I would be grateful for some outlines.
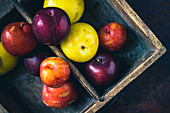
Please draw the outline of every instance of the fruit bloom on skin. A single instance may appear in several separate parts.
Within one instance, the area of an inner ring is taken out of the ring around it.
[[[115,22],[112,22],[104,26],[100,29],[98,33],[100,42],[100,45],[107,50],[111,51],[115,51],[120,50],[126,41],[127,39],[127,32],[125,28],[120,24]]]
[[[76,24],[72,24],[70,33],[68,37],[60,44],[62,50],[67,57],[72,60],[76,62],[84,62],[88,61],[94,57],[98,49],[99,43],[99,39],[97,34],[94,28],[90,25],[86,23],[74,23]]]
[[[49,57],[44,60],[43,61],[40,65],[40,77],[43,83],[48,86],[51,87],[59,87],[65,83],[69,78],[70,73],[70,69],[68,65],[63,59],[56,57]]]
[[[4,28],[2,33],[1,36],[1,41],[4,48],[7,52],[14,56],[22,56],[30,52],[36,47],[37,41],[32,30],[32,26],[26,22],[16,22],[9,24]]]
[[[92,83],[99,85],[108,85],[113,82],[113,81],[117,74],[118,68],[117,62],[116,60],[111,54],[107,53],[98,53],[91,61],[86,64],[86,72],[88,77]]]
[[[44,8],[49,7],[57,7],[63,9],[69,16],[70,20],[72,24],[76,22],[80,19],[83,14],[84,10],[84,0],[45,0],[44,2],[44,6],[43,6]]]
[[[58,88],[55,88],[49,87],[45,85],[43,86],[42,95],[42,99],[45,104],[50,107],[58,109],[63,108],[67,106],[73,102],[75,101],[78,96],[78,94],[77,90],[76,90],[71,82],[66,82],[64,85]]]
[[[37,54],[37,52],[33,54],[28,56],[23,59],[24,61],[24,66],[27,71],[32,74],[38,76],[40,75],[40,65],[43,60],[50,56],[50,54],[46,52],[38,52]]]
[[[69,17],[68,16],[65,11],[59,8],[53,7],[50,7],[39,10],[37,13],[36,13],[33,19],[33,25],[32,23],[33,31],[34,33],[37,38],[41,43],[49,45],[56,45],[58,44],[65,39],[68,35],[70,31],[70,26],[71,26]]]
[[[3,47],[1,41],[0,43],[0,76],[5,74],[13,69],[16,65],[18,61],[18,57],[10,55]]]

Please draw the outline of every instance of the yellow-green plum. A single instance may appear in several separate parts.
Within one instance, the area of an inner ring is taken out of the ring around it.
[[[60,44],[62,50],[67,57],[73,61],[78,62],[86,62],[93,58],[97,52],[99,44],[99,39],[97,33],[94,28],[90,25],[86,23],[80,22],[71,25],[71,30],[68,37]]]
[[[44,3],[43,7],[45,8],[48,7],[57,7],[63,9],[68,15],[72,24],[77,22],[81,17],[83,15],[84,9],[84,0],[45,0]]]
[[[18,57],[14,56],[13,56],[6,51],[3,47],[1,41],[0,44],[0,76],[3,75],[4,75],[13,69],[16,65],[18,61]]]

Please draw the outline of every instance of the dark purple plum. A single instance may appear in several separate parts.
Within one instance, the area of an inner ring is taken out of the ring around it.
[[[37,53],[31,54],[31,55],[24,58],[24,66],[27,71],[32,74],[36,76],[39,76],[40,69],[40,65],[42,61],[50,56],[50,54],[46,52],[39,52]]]
[[[118,68],[117,62],[115,58],[110,54],[105,52],[101,53],[98,53],[92,60],[87,63],[85,69],[86,67],[86,73],[90,81],[95,84],[100,85],[109,85],[112,81],[113,83],[113,81],[117,74]]]
[[[33,31],[35,35],[40,42],[44,44],[51,45],[56,45],[58,44],[65,39],[68,35],[69,34],[71,25],[70,20],[66,12],[63,10],[59,8],[53,7],[47,7],[49,8],[44,8],[38,11],[35,15],[33,19],[33,21],[32,25]]]

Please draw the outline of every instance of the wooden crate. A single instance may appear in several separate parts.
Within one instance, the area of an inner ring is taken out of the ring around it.
[[[132,81],[136,78],[146,69],[160,57],[166,52],[166,49],[152,32],[132,9],[125,0],[85,0],[85,11],[82,18],[78,21],[88,23],[94,27],[98,31],[101,27],[110,22],[117,22],[121,24],[126,28],[127,32],[127,41],[123,48],[119,51],[115,52],[109,52],[113,55],[118,59],[119,65],[119,71],[118,76],[114,82],[109,87],[103,88],[94,85],[90,82],[86,76],[84,69],[84,64],[74,63],[66,58],[58,46],[49,46],[50,49],[58,56],[64,59],[69,65],[72,71],[70,79],[73,81],[79,92],[79,96],[77,100],[73,103],[67,107],[62,109],[54,109],[46,106],[42,101],[41,97],[42,85],[43,85],[39,77],[32,76],[32,75],[25,71],[22,60],[22,58],[20,58],[19,62],[15,69],[8,73],[3,79],[11,84],[12,84],[13,90],[15,90],[15,94],[26,109],[21,110],[25,112],[46,113],[58,113],[62,112],[64,113],[79,112],[85,113],[83,112],[92,113],[97,111],[112,99],[124,88]],[[30,23],[32,23],[31,17],[33,17],[37,11],[41,9],[43,5],[43,0],[23,0],[19,3],[14,0],[9,0],[14,4],[15,8],[9,5],[11,7],[6,14],[1,16],[0,25],[1,23],[1,31],[8,24],[12,22],[19,21],[27,21]],[[103,51],[102,49],[99,51]]]

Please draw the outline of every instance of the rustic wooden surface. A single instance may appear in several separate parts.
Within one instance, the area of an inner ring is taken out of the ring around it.
[[[145,112],[150,109],[143,105],[148,105],[152,104],[152,101],[155,101],[155,97],[156,98],[162,95],[160,95],[159,94],[159,90],[156,89],[159,89],[163,92],[169,91],[169,90],[162,91],[162,86],[161,87],[159,83],[160,81],[158,80],[162,80],[164,79],[160,79],[161,77],[159,74],[158,78],[150,78],[152,79],[145,78],[143,81],[143,82],[139,82],[138,85],[136,82],[132,82],[121,94],[120,92],[120,97],[118,97],[118,99],[115,103],[111,104],[111,107],[109,108],[106,106],[102,108],[107,111],[112,113],[115,112],[135,112],[139,112],[141,111],[137,108],[144,108],[147,109],[143,112]],[[2,99],[3,103],[7,104],[10,102],[11,105],[10,106],[9,111],[10,109],[14,110],[13,112],[19,113],[27,110],[24,109],[28,109],[27,107],[23,108],[24,104],[24,102],[22,106],[21,104],[23,103],[20,101],[20,98],[17,98],[17,102],[18,101],[16,104],[16,95],[13,95],[13,93],[8,90],[12,87],[9,87],[9,88],[6,93],[12,95],[6,95],[4,92],[1,92],[0,95],[4,96],[5,94],[6,96],[7,97]],[[138,106],[135,106],[134,102],[140,102],[136,99],[138,99],[141,98],[148,101],[143,104],[138,104]],[[38,83],[39,81],[36,77],[36,79],[27,74],[26,74],[28,79],[37,81]],[[153,87],[153,92],[156,92],[156,94],[158,93],[158,95],[156,95],[154,97],[152,94],[148,93],[150,89],[152,89]],[[124,102],[116,104],[117,109],[113,109],[113,105],[114,107],[116,102],[119,102],[120,99],[121,100]],[[135,7],[140,8],[137,4],[139,3],[135,1],[134,5]],[[147,5],[146,2],[142,2],[146,9],[144,11],[147,9]],[[162,85],[167,85],[167,89],[169,84],[167,80],[165,80],[165,84]],[[127,104],[128,102],[134,104],[133,108],[131,105],[127,106]],[[132,89],[125,93],[123,92],[129,89],[128,88],[128,87],[132,87]],[[21,85],[19,79],[18,80],[14,82],[18,82],[17,85]],[[142,90],[148,85],[149,85],[149,89]],[[5,84],[6,85],[10,85],[7,83],[3,83],[3,81],[2,80],[1,85]],[[164,101],[159,102],[165,106],[166,108],[166,106],[164,103]],[[167,66],[164,70],[163,73],[166,73]],[[101,26],[97,25],[93,25],[95,26],[99,26],[95,28],[98,28]],[[156,71],[151,71],[152,74],[156,73],[154,72]],[[5,89],[3,89],[3,85],[1,88],[2,89],[5,91],[7,90]],[[22,95],[23,92],[18,89]],[[165,108],[164,112],[166,113],[167,110]],[[94,24],[92,20],[90,24]],[[23,86],[18,86],[18,88],[21,88]],[[154,80],[154,85],[151,85]],[[144,84],[141,88],[141,83],[143,84],[144,83]],[[140,92],[144,91],[146,94]],[[39,106],[35,106],[32,108],[35,108]],[[31,113],[30,109],[27,111]],[[140,14],[139,12],[139,16],[144,17],[142,16]],[[148,16],[150,19],[147,20],[153,19],[149,17],[151,16]],[[36,91],[40,92],[40,89]],[[162,100],[163,96],[161,99],[157,99],[160,100]],[[33,84],[29,86],[34,86]],[[23,94],[27,95],[29,94],[25,94],[26,92]],[[155,103],[153,104],[157,105],[157,103]],[[154,86],[157,85],[158,85],[158,87]],[[4,102],[4,101],[8,101],[9,102]],[[30,104],[29,107],[32,107]],[[102,110],[98,111],[101,112],[102,112]],[[154,12],[150,12],[151,14]],[[163,110],[162,106],[161,109],[162,110]],[[130,4],[132,2],[133,3],[131,0]],[[139,79],[142,78],[141,76]],[[155,82],[158,82],[158,84],[156,83]],[[35,89],[32,90],[36,90],[36,87]],[[143,10],[141,11],[140,9],[141,13]],[[148,74],[147,78],[149,76]],[[141,91],[138,90],[141,89]],[[153,0],[148,0],[151,1]],[[154,4],[156,5],[155,2]],[[144,16],[145,19],[145,14]],[[23,75],[25,74],[20,74]],[[28,83],[23,83],[26,84]],[[140,95],[139,97],[138,94]],[[144,94],[142,95],[139,94]],[[138,97],[133,97],[136,96]],[[122,97],[123,99],[120,98]],[[121,105],[123,106],[118,106]],[[151,108],[153,107],[152,105]],[[134,108],[137,107],[136,109]],[[91,10],[90,8],[89,10]],[[108,21],[110,21],[109,19]],[[168,63],[167,61],[166,63]],[[40,82],[39,84],[41,84]],[[152,99],[152,95],[153,97]],[[108,106],[110,106],[109,104]],[[158,108],[160,108],[159,106]],[[160,111],[159,109],[158,111]],[[47,108],[46,109],[47,111]],[[109,110],[106,110],[107,109]],[[152,110],[151,111],[152,113]]]
[[[8,113],[6,109],[0,104],[0,112],[3,113]]]

